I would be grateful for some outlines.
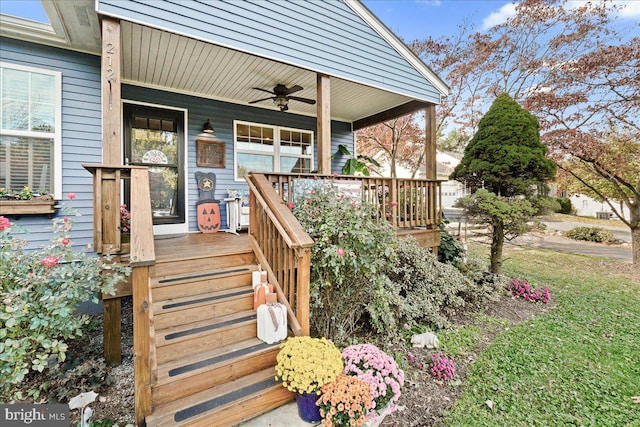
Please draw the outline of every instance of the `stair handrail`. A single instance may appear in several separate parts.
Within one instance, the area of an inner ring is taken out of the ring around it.
[[[309,299],[311,247],[314,243],[313,239],[306,233],[291,211],[285,204],[264,174],[251,173],[244,177],[249,185],[250,195],[250,217],[249,238],[259,262],[263,265],[268,274],[269,282],[273,284],[280,302],[286,307],[290,326],[295,335],[309,335]]]

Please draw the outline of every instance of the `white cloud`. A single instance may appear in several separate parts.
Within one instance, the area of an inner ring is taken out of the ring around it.
[[[619,16],[623,18],[640,18],[640,3],[636,0],[629,1],[627,0],[615,0],[613,3],[622,7],[619,12]]]
[[[629,19],[640,18],[640,1],[636,0],[612,0],[608,5],[613,9],[615,8],[617,16],[624,19]],[[569,0],[566,5],[570,9],[584,6],[589,3],[585,0]]]
[[[508,3],[504,5],[497,11],[492,12],[490,15],[483,20],[482,29],[486,30],[497,25],[504,23],[509,18],[514,16],[516,12],[516,7],[514,3]]]
[[[416,0],[416,3],[421,4],[425,4],[429,6],[434,6],[436,7],[441,6],[441,0]]]

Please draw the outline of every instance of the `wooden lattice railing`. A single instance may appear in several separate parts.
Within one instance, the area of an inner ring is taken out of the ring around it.
[[[272,185],[263,174],[250,174],[245,177],[250,187],[250,220],[249,237],[258,260],[268,273],[269,280],[274,286],[278,295],[278,300],[287,307],[289,324],[291,329],[295,335],[309,335],[309,307],[310,253],[313,241],[300,225]]]

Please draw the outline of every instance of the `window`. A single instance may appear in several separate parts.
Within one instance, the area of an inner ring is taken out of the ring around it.
[[[235,180],[242,180],[246,173],[252,171],[298,173],[310,173],[313,165],[313,132],[309,131],[244,122],[234,121],[235,150]]]
[[[61,146],[60,142],[61,102],[61,73],[4,63],[0,63],[0,187],[12,191],[21,191],[26,185],[36,192],[52,194],[57,198],[61,198]]]

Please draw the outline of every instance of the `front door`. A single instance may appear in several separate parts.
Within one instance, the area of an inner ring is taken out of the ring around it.
[[[187,228],[185,219],[184,152],[184,111],[132,104],[124,104],[124,148],[125,164],[149,167],[150,194],[154,228],[154,234],[164,234],[186,232]],[[125,199],[129,200],[130,194],[129,189],[125,187]]]

